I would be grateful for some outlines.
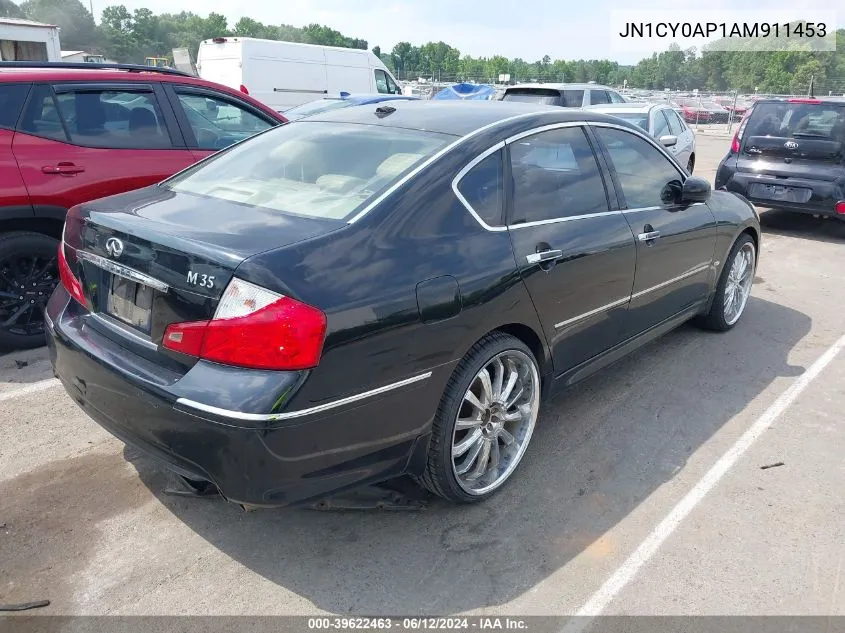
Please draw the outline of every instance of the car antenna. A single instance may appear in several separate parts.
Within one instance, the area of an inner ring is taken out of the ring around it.
[[[378,117],[382,118],[396,111],[396,108],[388,105],[384,105],[376,108],[375,112]]]

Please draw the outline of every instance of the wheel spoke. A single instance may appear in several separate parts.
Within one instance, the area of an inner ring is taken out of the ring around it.
[[[519,387],[509,400],[505,403],[505,409],[507,410],[511,408],[522,396],[524,392],[524,388],[521,384]]]
[[[508,361],[508,379],[501,392],[500,401],[507,403],[508,399],[510,396],[517,381],[518,377],[517,372],[513,366],[512,362]]]
[[[493,389],[490,375],[487,369],[485,368],[480,372],[478,377],[482,387],[481,401],[485,405],[489,405],[493,400]]]
[[[455,430],[467,430],[479,427],[482,422],[480,418],[458,418],[455,425]]]
[[[493,471],[497,471],[500,460],[500,448],[499,444],[498,439],[493,439],[491,443],[490,460],[489,469]]]
[[[503,364],[499,358],[494,361],[495,371],[492,387],[492,400],[497,401],[500,399],[502,391],[504,374],[505,369]]]
[[[514,436],[506,429],[501,429],[498,437],[502,440],[505,445],[509,446],[514,444],[515,440]]]
[[[28,310],[32,307],[32,304],[24,304],[5,321],[0,323],[0,327],[8,327],[12,325]]]
[[[467,456],[459,466],[456,466],[456,473],[459,475],[466,475],[470,470],[477,459],[485,443],[483,440],[478,440],[472,447]]]
[[[468,479],[475,480],[481,477],[486,471],[489,462],[491,451],[491,443],[488,439],[481,442],[481,450],[477,458],[475,467],[469,475],[467,475]]]
[[[476,443],[480,441],[482,437],[482,433],[480,429],[474,430],[458,443],[453,446],[452,453],[453,457],[459,457],[468,451]]]
[[[471,391],[467,391],[464,397],[464,401],[472,405],[477,410],[482,413],[486,408]]]

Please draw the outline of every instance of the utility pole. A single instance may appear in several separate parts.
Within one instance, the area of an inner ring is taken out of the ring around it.
[[[96,23],[96,19],[94,15],[93,2],[93,0],[89,0],[90,10],[92,17],[95,21]]]

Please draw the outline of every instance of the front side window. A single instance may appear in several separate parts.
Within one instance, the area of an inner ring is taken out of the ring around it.
[[[19,116],[30,87],[30,84],[0,84],[0,127],[13,129]]]
[[[388,78],[387,74],[383,70],[377,69],[373,72],[375,72],[375,76],[377,92],[383,94],[391,94],[392,92],[389,87]]]
[[[177,91],[177,95],[197,143],[198,149],[218,151],[274,126],[273,124],[228,99],[205,94]]]
[[[626,102],[624,98],[618,93],[614,91],[608,91],[608,93],[610,97],[612,103],[624,103]]]
[[[280,126],[223,152],[207,162],[195,166],[164,182],[163,186],[175,191],[209,197],[306,217],[347,221],[360,208],[448,143],[454,141],[454,137],[431,132],[379,126],[310,121],[300,121]]]
[[[549,220],[607,211],[608,205],[603,182],[595,155],[582,127],[569,127],[539,133],[518,140],[509,145],[513,185],[513,211],[512,224]]]
[[[611,101],[607,91],[603,90],[590,90],[591,104],[603,104],[610,103]]]
[[[502,224],[503,194],[502,150],[493,153],[481,161],[465,174],[458,184],[459,192],[474,211],[488,226],[497,226]]]
[[[684,132],[684,125],[674,110],[665,109],[662,111],[668,120],[671,134],[678,136]]]
[[[629,209],[674,205],[679,200],[683,185],[682,175],[668,158],[652,145],[643,139],[632,133],[615,129],[595,126],[595,131],[606,147]]]
[[[66,125],[72,143],[88,147],[122,149],[161,149],[173,147],[155,95],[151,92],[110,90],[62,90],[57,93],[56,100],[59,112]]]

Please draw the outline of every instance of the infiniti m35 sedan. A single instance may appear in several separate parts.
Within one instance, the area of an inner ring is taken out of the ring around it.
[[[62,282],[47,306],[48,339],[54,370],[73,399],[100,425],[190,481],[212,483],[229,501],[256,506],[283,506],[315,501],[348,489],[409,474],[435,494],[457,503],[487,499],[513,475],[530,445],[542,399],[554,388],[571,384],[690,319],[714,331],[731,329],[744,313],[761,247],[758,217],[749,202],[690,175],[655,139],[633,124],[600,113],[520,103],[399,102],[338,110],[290,123],[233,146],[155,186],[77,206],[69,213],[58,258]]]

